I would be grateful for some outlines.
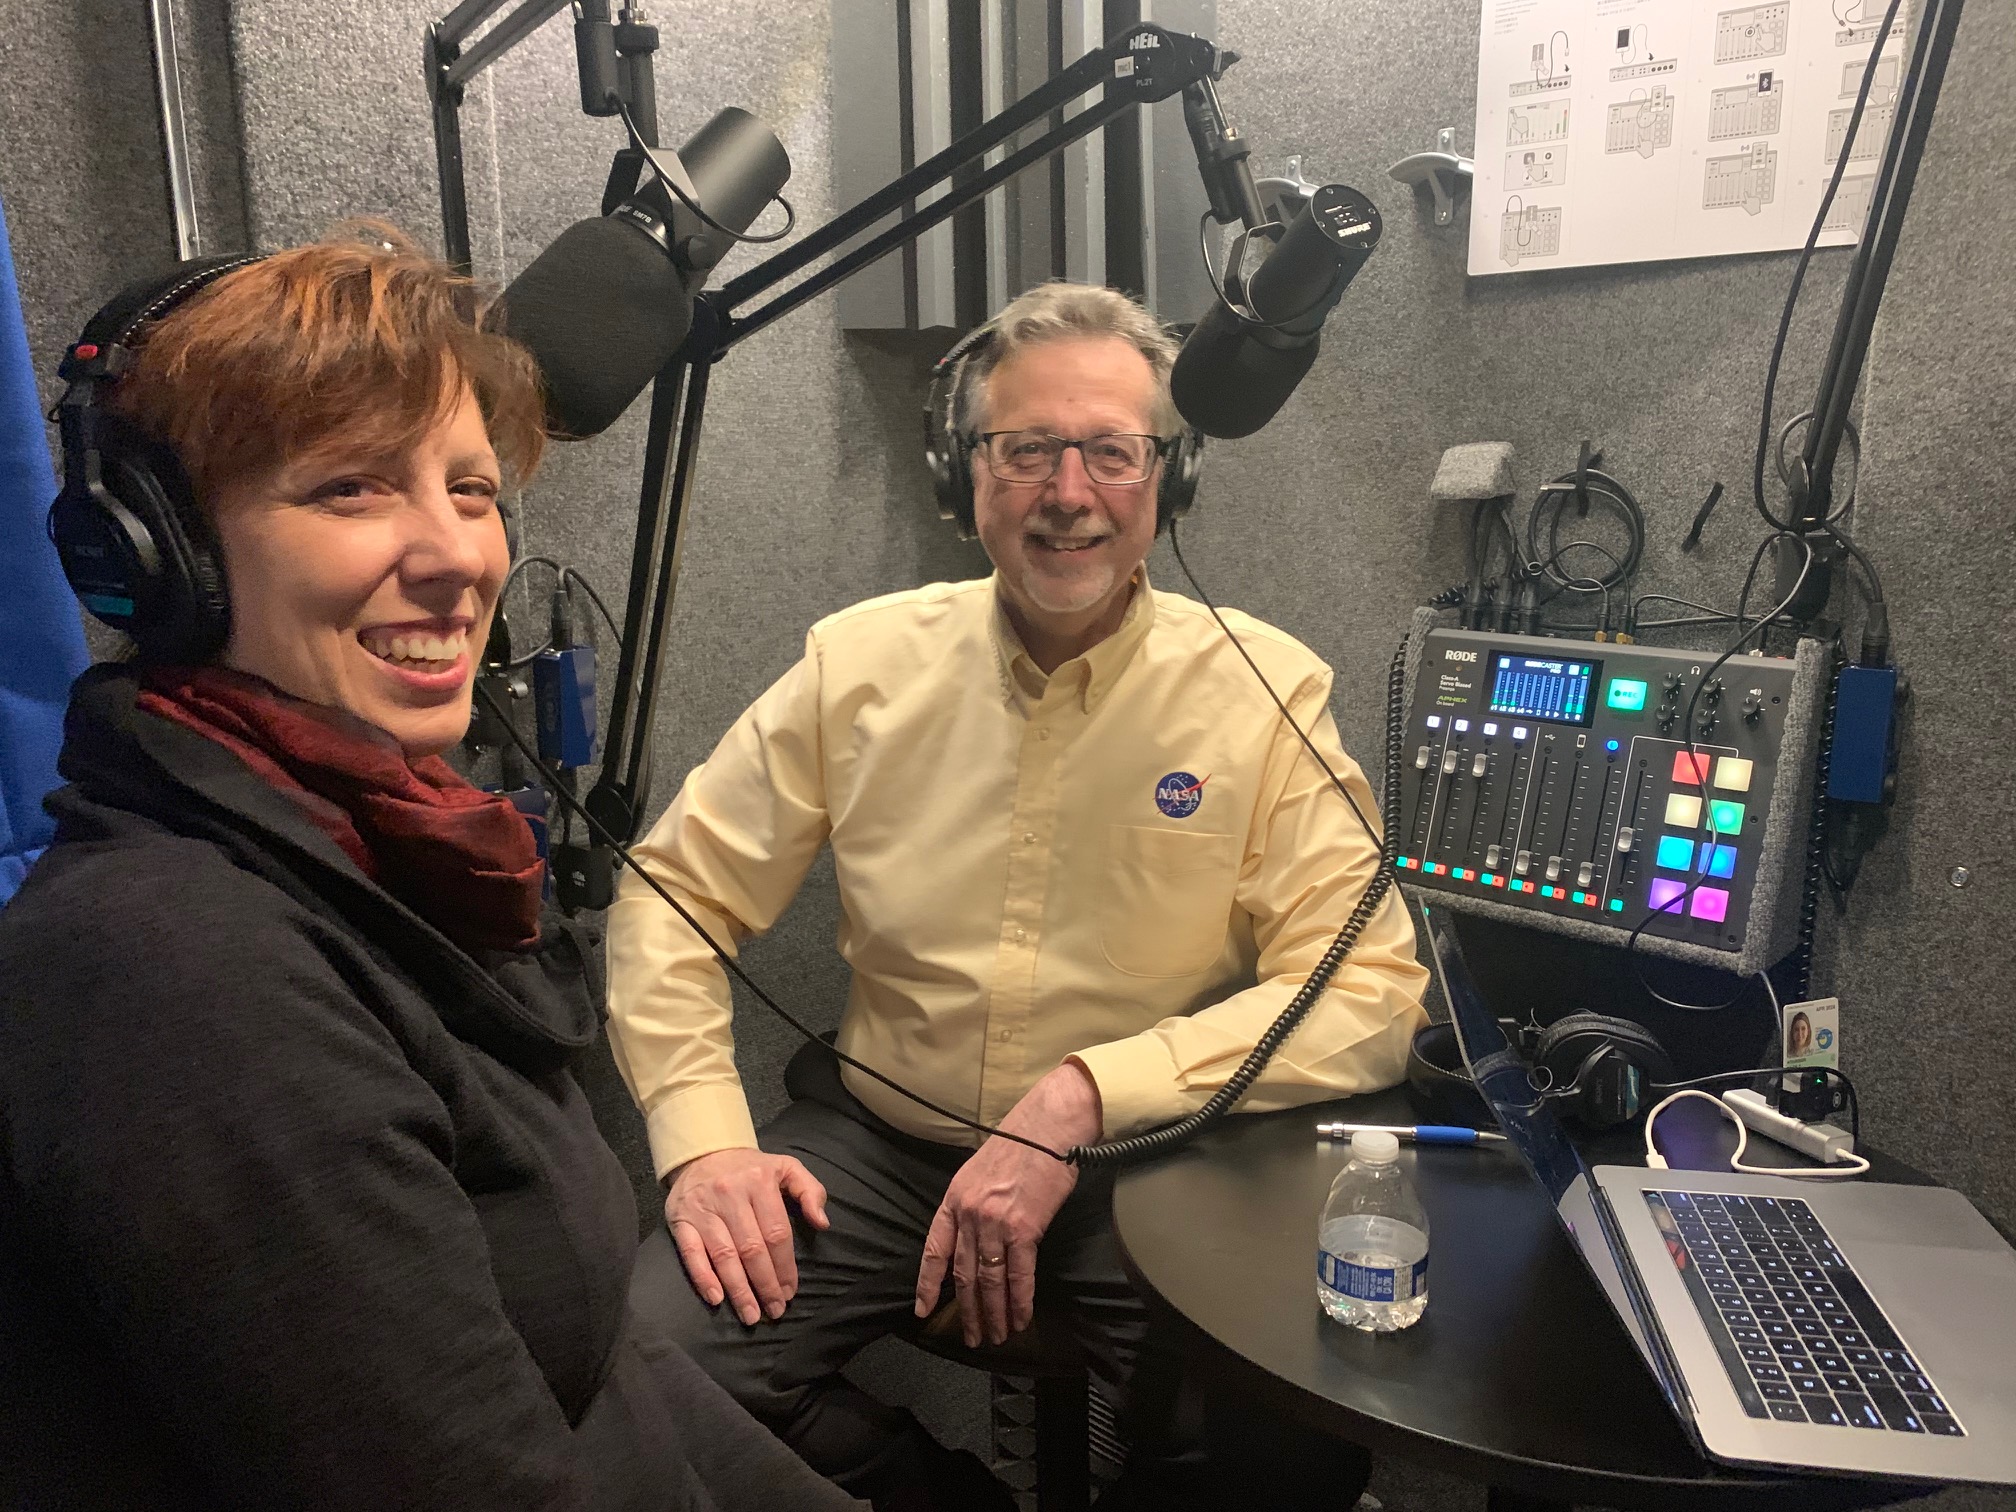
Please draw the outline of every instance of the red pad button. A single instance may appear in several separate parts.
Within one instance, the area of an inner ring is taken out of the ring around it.
[[[1673,772],[1673,781],[1697,788],[1707,782],[1713,758],[1707,753],[1697,754],[1682,750],[1675,753]]]

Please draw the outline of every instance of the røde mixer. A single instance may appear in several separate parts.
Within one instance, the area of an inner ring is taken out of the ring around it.
[[[1791,658],[1738,655],[1715,667],[1714,653],[1433,628],[1420,637],[1404,733],[1396,861],[1406,882],[1448,893],[1451,906],[1579,933],[1588,925],[1616,940],[1643,924],[1642,947],[1734,970],[1754,970],[1788,947],[1812,788],[1813,753],[1825,683],[1825,658],[1812,642]]]

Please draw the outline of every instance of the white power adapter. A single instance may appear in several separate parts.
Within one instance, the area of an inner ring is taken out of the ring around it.
[[[1847,1132],[1828,1122],[1810,1123],[1779,1113],[1762,1094],[1750,1089],[1735,1089],[1722,1092],[1721,1099],[1749,1129],[1818,1161],[1830,1164],[1854,1158],[1854,1138]]]

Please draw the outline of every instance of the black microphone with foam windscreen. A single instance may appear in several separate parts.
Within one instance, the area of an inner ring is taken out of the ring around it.
[[[571,225],[506,288],[492,317],[501,330],[530,350],[545,381],[548,430],[562,439],[593,437],[610,426],[687,343],[693,320],[693,302],[715,266],[789,179],[791,162],[770,128],[745,111],[730,106],[711,119],[677,154],[690,184],[678,184],[684,200],[656,176],[606,215]],[[659,153],[669,170],[678,171],[669,153]]]
[[[1245,310],[1238,309],[1221,291],[1183,344],[1170,379],[1174,401],[1185,422],[1208,437],[1231,439],[1249,436],[1271,421],[1317,358],[1324,321],[1379,240],[1382,220],[1368,198],[1353,189],[1332,183],[1317,189],[1245,284]]]

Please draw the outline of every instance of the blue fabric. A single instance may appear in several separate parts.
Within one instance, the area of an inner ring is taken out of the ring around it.
[[[57,784],[56,765],[69,686],[89,662],[77,606],[46,533],[46,513],[57,489],[45,424],[41,414],[7,235],[4,208],[0,208],[0,648],[0,812],[0,904],[11,898],[54,830],[41,799]]]

